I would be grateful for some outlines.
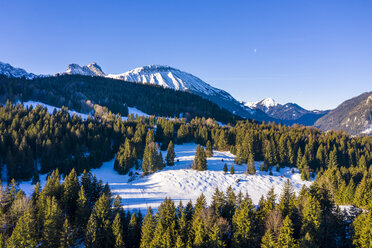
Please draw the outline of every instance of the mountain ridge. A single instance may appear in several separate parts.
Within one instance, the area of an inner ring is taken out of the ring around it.
[[[342,103],[337,107],[321,118],[315,122],[314,126],[324,131],[333,130],[343,130],[353,135],[368,134],[372,134],[372,91],[366,92],[360,95],[347,100]]]

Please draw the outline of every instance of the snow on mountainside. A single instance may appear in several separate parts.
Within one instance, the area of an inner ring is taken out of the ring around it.
[[[8,77],[14,77],[19,78],[24,77],[28,79],[32,79],[38,76],[32,73],[29,73],[23,69],[14,67],[9,64],[0,62],[0,75],[5,75]]]
[[[258,109],[264,112],[269,116],[273,118],[285,121],[287,121],[289,125],[291,123],[289,122],[302,124],[307,125],[314,125],[315,121],[323,116],[329,112],[327,111],[311,110],[307,110],[294,103],[279,104],[271,98],[267,98],[260,101],[254,102],[242,102],[244,105],[253,109]]]
[[[89,64],[86,66],[80,66],[77,64],[70,64],[67,69],[66,72],[66,74],[76,75],[95,76],[105,76],[100,66],[94,62],[90,64]]]
[[[278,103],[276,103],[274,99],[270,98],[266,98],[260,101],[254,102],[248,102],[244,103],[244,105],[250,108],[257,108],[258,106],[262,106],[266,108],[274,107],[278,105]]]
[[[154,65],[147,65],[149,66],[140,67],[121,74],[109,74],[107,77],[133,82],[137,82],[153,84],[162,86],[168,88],[185,91],[188,90],[192,92],[198,92],[203,93],[209,95],[216,95],[220,94],[228,99],[233,99],[228,93],[222,90],[215,88],[196,77],[190,74],[168,66]]]
[[[211,101],[235,114],[245,118],[260,120],[273,120],[261,111],[253,110],[252,109],[242,105],[228,93],[224,90],[218,89],[208,84],[196,76],[168,66],[158,65],[150,65],[137,68],[121,74],[110,74],[106,75],[97,64],[94,63],[86,66],[81,66],[74,64],[70,65],[66,72],[68,74],[76,74],[94,76],[100,76],[132,82],[158,85],[166,88],[170,88],[176,90],[188,91],[203,97]],[[97,71],[96,68],[100,68]]]

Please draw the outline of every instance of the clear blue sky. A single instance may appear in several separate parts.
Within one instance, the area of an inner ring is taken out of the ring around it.
[[[269,0],[245,1],[193,1],[189,0],[131,1],[106,0],[98,1],[77,1],[1,0],[0,5],[0,60],[25,69],[31,72],[47,74],[64,71],[69,63],[87,64],[95,60],[106,73],[121,73],[139,66],[150,64],[163,64],[172,66],[196,75],[211,85],[226,90],[239,100],[253,101],[271,97],[282,103],[295,102],[306,108],[326,109],[335,107],[346,99],[372,89],[372,1],[345,0],[329,1]]]

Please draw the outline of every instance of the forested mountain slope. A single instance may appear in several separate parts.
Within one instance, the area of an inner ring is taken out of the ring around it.
[[[157,86],[132,83],[108,78],[76,75],[57,75],[59,76],[40,77],[29,80],[22,78],[9,78],[5,76],[0,76],[0,98],[3,103],[8,99],[15,101],[22,100],[20,101],[34,100],[58,107],[64,106],[82,113],[89,113],[110,111],[115,114],[120,114],[125,117],[128,112],[127,107],[135,107],[150,115],[173,117],[184,117],[190,119],[196,116],[205,117],[211,117],[224,123],[233,122],[240,118],[231,113],[208,100],[194,94],[182,91],[178,91]]]
[[[343,130],[353,135],[366,134],[372,134],[372,92],[367,92],[348,100],[339,105],[337,108],[331,111],[326,115],[318,120],[314,125],[322,130]]]

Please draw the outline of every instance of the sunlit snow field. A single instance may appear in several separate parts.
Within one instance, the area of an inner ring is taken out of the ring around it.
[[[132,181],[128,183],[129,176],[124,176],[120,175],[113,170],[113,166],[114,160],[104,163],[101,168],[92,170],[94,174],[105,182],[108,182],[114,195],[119,195],[122,199],[122,204],[125,209],[146,209],[150,206],[156,209],[164,199],[166,197],[170,197],[177,202],[181,200],[185,203],[190,200],[194,201],[203,193],[207,198],[209,203],[216,187],[224,191],[231,185],[235,192],[249,193],[254,203],[257,204],[262,194],[266,194],[272,186],[279,195],[285,182],[288,178],[293,185],[295,191],[298,192],[304,184],[310,186],[311,182],[302,181],[296,168],[294,175],[290,168],[283,168],[277,173],[275,169],[271,177],[268,172],[259,172],[260,162],[255,162],[257,171],[256,175],[245,175],[246,165],[238,165],[234,164],[234,156],[229,152],[224,152],[214,151],[214,156],[207,159],[208,171],[197,171],[190,169],[196,150],[196,144],[191,144],[175,145],[176,161],[174,166],[169,166],[161,171],[155,173],[144,177],[138,176]],[[227,163],[229,172],[232,164],[236,170],[234,175],[223,172],[223,166]],[[167,154],[165,150],[163,157]]]

